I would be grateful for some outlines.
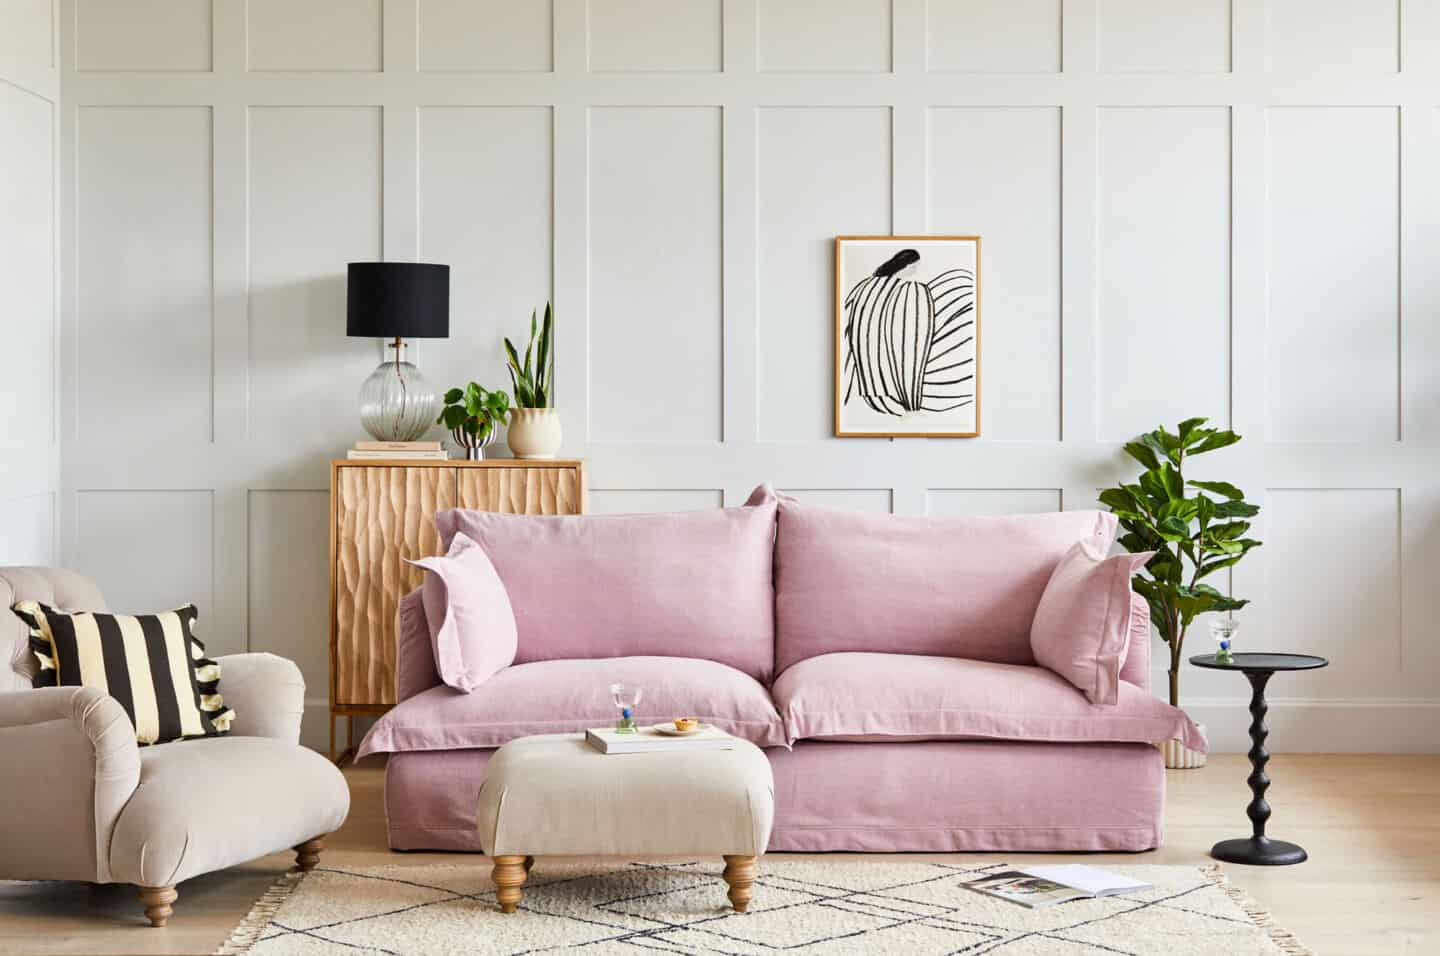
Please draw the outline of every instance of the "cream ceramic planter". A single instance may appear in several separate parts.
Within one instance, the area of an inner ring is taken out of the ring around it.
[[[1158,745],[1164,758],[1164,764],[1167,769],[1197,769],[1205,766],[1207,757],[1205,753],[1187,748],[1180,739],[1171,739]],[[1197,730],[1208,739],[1205,726],[1197,723]]]
[[[562,443],[562,430],[557,410],[553,408],[513,408],[507,435],[508,445],[517,459],[554,459]]]

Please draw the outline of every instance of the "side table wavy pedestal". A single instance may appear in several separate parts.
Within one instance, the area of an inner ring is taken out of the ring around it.
[[[1292,654],[1236,653],[1230,662],[1218,662],[1213,654],[1190,657],[1190,663],[1196,667],[1242,672],[1253,686],[1250,710],[1252,721],[1249,730],[1252,746],[1248,754],[1252,769],[1248,782],[1253,797],[1246,810],[1253,826],[1252,837],[1220,841],[1210,850],[1213,858],[1227,862],[1251,865],[1291,865],[1307,860],[1307,852],[1296,844],[1269,838],[1264,831],[1272,810],[1264,796],[1271,782],[1264,770],[1270,758],[1264,746],[1269,733],[1265,720],[1268,710],[1265,694],[1266,685],[1275,672],[1319,669],[1328,665],[1328,659],[1316,656]]]

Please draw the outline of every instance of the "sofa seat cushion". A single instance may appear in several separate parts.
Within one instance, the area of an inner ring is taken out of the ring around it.
[[[641,656],[604,659],[553,660],[516,665],[501,671],[467,695],[446,686],[433,687],[402,702],[380,718],[360,746],[359,754],[497,747],[513,739],[534,734],[578,732],[593,727],[613,725],[617,714],[608,689],[613,682],[637,686],[644,692],[636,716],[642,724],[658,723],[679,716],[693,716],[759,746],[785,745],[786,738],[782,722],[763,685],[735,668],[699,658]]]
[[[235,736],[173,743],[140,749],[140,783],[117,820],[110,845],[111,879],[146,886],[170,886],[195,875],[243,863],[336,831],[348,816],[350,791],[341,772],[321,754],[288,742],[266,738]]]
[[[992,663],[955,658],[869,653],[835,653],[809,659],[789,668],[774,684],[773,695],[791,741],[802,739],[938,739],[957,738],[1052,742],[1158,743],[1179,736],[1192,749],[1205,750],[1205,740],[1184,713],[1123,680],[1114,705],[1095,705],[1064,679],[1043,667]]]

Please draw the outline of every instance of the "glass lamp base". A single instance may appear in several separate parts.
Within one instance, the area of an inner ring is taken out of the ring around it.
[[[439,413],[440,395],[414,365],[408,362],[391,360],[381,363],[364,382],[360,390],[360,411],[362,424],[368,433],[379,441],[415,441],[426,433]]]

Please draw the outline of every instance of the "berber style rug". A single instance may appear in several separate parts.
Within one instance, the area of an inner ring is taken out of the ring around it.
[[[1044,956],[1212,956],[1297,956],[1310,952],[1225,879],[1219,867],[1128,865],[1109,868],[1153,884],[1153,890],[1032,910],[967,890],[966,882],[1010,868],[1014,864],[763,860],[748,914],[730,911],[719,861],[679,863],[547,863],[542,857],[531,872],[518,913],[503,916],[497,908],[488,862],[319,868],[307,875],[287,874],[263,897],[218,952],[256,956],[317,956],[321,954],[424,956],[573,952],[589,954],[725,954],[729,956],[862,954]]]

